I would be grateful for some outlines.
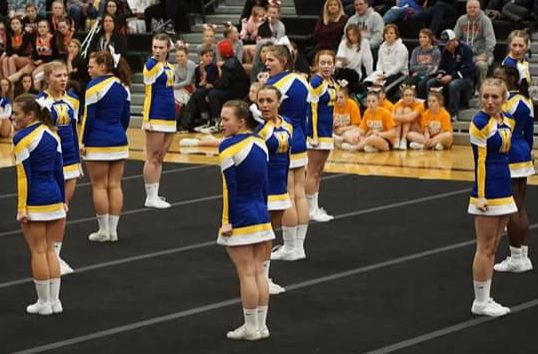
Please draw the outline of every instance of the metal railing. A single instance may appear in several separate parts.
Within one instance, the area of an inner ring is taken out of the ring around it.
[[[207,10],[210,8],[218,6],[219,0],[199,0],[199,5],[203,22],[205,23],[207,22],[206,19]]]

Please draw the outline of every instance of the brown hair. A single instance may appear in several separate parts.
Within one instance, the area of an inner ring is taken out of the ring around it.
[[[35,113],[37,120],[43,123],[49,128],[53,130],[57,130],[56,129],[54,122],[52,119],[51,114],[48,108],[42,107],[37,103],[35,95],[25,93],[15,98],[13,103],[19,105],[24,114],[27,114],[31,112]]]
[[[264,85],[258,90],[258,94],[262,91],[273,91],[276,95],[279,102],[281,101],[282,95],[281,91],[279,89],[272,85]]]
[[[428,92],[428,97],[435,97],[438,101],[441,107],[442,106],[444,105],[444,96],[442,93],[442,92],[430,90],[429,94]]]
[[[263,7],[259,6],[255,6],[252,8],[251,15],[252,16],[263,16],[265,13],[265,9]]]
[[[345,31],[346,45],[347,48],[351,48],[352,44],[349,39],[348,34],[351,31],[355,32],[358,38],[357,46],[357,50],[355,51],[359,52],[360,50],[362,40],[362,36],[361,31],[358,25],[356,24],[349,24]]]
[[[104,51],[95,52],[91,53],[90,58],[95,60],[98,65],[105,65],[106,73],[112,73],[119,78],[122,83],[130,87],[131,81],[131,70],[128,64],[122,56],[117,67],[118,68],[114,68],[114,61],[112,56],[109,51],[103,50]]]
[[[431,46],[432,45],[434,45],[434,41],[435,41],[433,33],[431,29],[427,28],[422,28],[419,32],[419,34],[423,34],[427,36],[429,38]]]
[[[318,63],[322,55],[328,55],[332,57],[333,58],[333,62],[336,63],[336,56],[333,50],[321,50],[316,53],[314,60],[314,70],[315,72],[319,71]]]
[[[339,21],[342,16],[345,16],[342,3],[341,4],[341,0],[326,0],[323,7],[323,11],[322,18],[324,26],[329,24],[330,15],[329,17],[328,7],[329,3],[334,2],[336,2],[339,6],[339,12],[337,16],[337,21]]]
[[[56,60],[48,63],[44,65],[43,70],[44,68],[44,75],[45,77],[49,77],[54,70],[65,69],[67,72],[67,68],[65,63]]]
[[[383,32],[383,39],[387,31],[393,29],[395,33],[396,37],[396,39],[400,38],[399,31],[397,25],[396,25],[392,23],[385,25]]]
[[[231,100],[224,103],[223,107],[232,108],[237,119],[242,119],[246,121],[246,126],[250,129],[255,129],[259,123],[253,118],[248,106],[247,102],[240,100]]]
[[[293,69],[294,63],[293,57],[291,52],[286,46],[280,45],[272,45],[274,46],[270,46],[269,51],[275,58],[283,64],[284,68],[284,70],[289,70],[291,71]]]
[[[153,36],[152,40],[165,41],[167,42],[167,47],[170,48],[171,42],[170,36],[168,34],[164,33],[158,33]]]

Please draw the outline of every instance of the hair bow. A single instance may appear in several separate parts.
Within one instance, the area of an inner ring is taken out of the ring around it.
[[[281,7],[282,5],[282,1],[280,0],[269,0],[268,3],[273,6],[276,6]]]
[[[44,108],[51,112],[54,102],[53,100],[44,96],[38,98],[37,98],[36,97],[35,101],[43,111]]]
[[[182,48],[189,49],[189,43],[187,43],[182,40],[178,40],[176,43],[176,48]]]
[[[109,45],[109,51],[112,56],[114,64],[114,66],[115,70],[118,66],[121,58],[121,54],[115,52],[115,48],[113,46]]]
[[[437,87],[431,87],[429,91],[431,92],[442,93],[444,87],[443,86],[439,86]]]
[[[343,79],[339,80],[337,80],[337,84],[338,83],[340,87],[345,88],[349,85],[349,82],[347,80]]]
[[[206,30],[210,29],[214,31],[218,28],[217,27],[215,24],[209,23],[204,23],[203,26],[204,30]]]

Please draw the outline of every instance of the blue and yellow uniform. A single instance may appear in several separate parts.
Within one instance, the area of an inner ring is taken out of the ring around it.
[[[17,174],[18,198],[18,213],[26,213],[30,221],[47,221],[65,218],[66,214],[64,208],[65,195],[61,145],[60,138],[41,122],[36,122],[15,133],[13,140]]]
[[[78,97],[75,93],[70,91],[65,93],[61,98],[55,99],[51,96],[49,92],[45,91],[38,94],[38,99],[51,100],[51,116],[57,128],[57,133],[60,138],[62,150],[64,178],[67,180],[77,178],[82,175],[82,171],[80,162],[78,138],[77,130],[76,126],[77,122],[80,102]]]
[[[474,116],[470,126],[470,137],[475,165],[475,180],[472,191],[468,210],[470,214],[494,216],[510,214],[516,212],[517,208],[512,195],[512,185],[509,167],[509,154],[511,142],[511,116],[503,112],[503,121],[499,123],[495,117],[491,117],[487,113],[480,111]],[[476,205],[477,198],[486,198],[488,206],[488,211],[481,211]]]
[[[293,132],[293,127],[284,117],[280,117],[280,121],[276,124],[272,121],[267,121],[258,127],[257,133],[261,138],[265,140],[269,154],[268,173],[268,210],[285,210],[291,207],[291,201],[287,191],[288,173],[290,161],[290,144],[292,140]]]
[[[12,104],[11,100],[7,97],[0,97],[0,119],[8,119],[11,117],[12,113]]]
[[[278,112],[291,120],[293,128],[293,133],[291,145],[290,169],[300,168],[306,166],[307,161],[306,146],[306,138],[307,122],[309,111],[308,96],[309,98],[309,85],[301,75],[285,71],[269,78],[266,83],[278,88],[282,94],[282,101]]]
[[[316,150],[332,150],[334,147],[333,136],[333,111],[336,100],[337,84],[332,80],[325,80],[319,75],[314,75],[311,80],[310,85],[310,92],[311,112],[308,129],[308,148]],[[312,145],[312,139],[317,139],[318,143],[315,147]]]
[[[531,85],[532,81],[529,66],[528,60],[525,58],[518,60],[508,55],[503,59],[501,66],[511,67],[517,69],[519,73],[519,83],[526,87],[527,88]]]
[[[512,137],[510,153],[509,152],[510,172],[512,178],[519,178],[531,176],[535,173],[531,152],[532,152],[534,127],[533,120],[533,102],[517,92],[510,92],[508,100],[503,107],[503,111],[509,112],[514,119],[506,121],[512,124]]]
[[[162,63],[151,57],[145,64],[143,73],[145,88],[145,96],[143,114],[143,122],[151,125],[149,130],[159,132],[172,133],[176,133],[176,120],[174,90],[174,66],[168,63]]]
[[[235,246],[253,244],[270,240],[275,238],[271,225],[267,208],[268,156],[267,146],[263,140],[256,135],[249,133],[247,134],[240,134],[224,139],[219,146],[219,158],[223,179],[223,200],[222,225],[230,224],[232,228],[232,236],[223,236],[219,233],[217,243],[226,246]]]
[[[85,107],[80,136],[81,145],[85,145],[86,153],[83,159],[93,161],[111,161],[129,158],[129,150],[126,132],[129,125],[130,115],[130,93],[127,87],[124,86],[116,76],[106,75],[94,79],[89,82],[86,92]]]

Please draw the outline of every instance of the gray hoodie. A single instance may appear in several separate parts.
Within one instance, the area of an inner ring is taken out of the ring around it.
[[[349,18],[344,29],[344,39],[346,27],[350,24],[357,24],[361,30],[367,32],[366,38],[368,39],[371,48],[378,48],[383,40],[383,33],[384,23],[383,19],[380,14],[376,12],[373,8],[369,7],[366,11],[364,15],[361,16],[357,14],[354,15]]]
[[[479,14],[476,18],[472,19],[466,14],[458,18],[454,30],[456,37],[468,45],[472,50],[474,55],[485,54],[492,57],[496,42],[495,35],[491,20],[481,10]]]

